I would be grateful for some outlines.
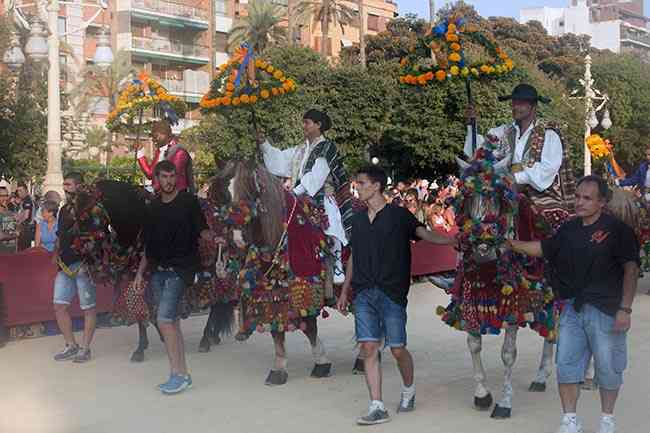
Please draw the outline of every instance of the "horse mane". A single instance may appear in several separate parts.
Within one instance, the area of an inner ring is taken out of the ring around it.
[[[257,245],[264,245],[275,249],[283,236],[286,205],[285,191],[281,181],[267,170],[264,164],[247,163],[239,162],[235,171],[234,190],[234,201],[256,202],[257,213],[254,219],[253,235],[254,241]]]
[[[612,215],[619,219],[631,227],[636,232],[638,232],[640,228],[640,212],[636,203],[637,200],[633,192],[627,191],[621,188],[616,187],[612,189],[611,198],[607,204],[606,210]]]

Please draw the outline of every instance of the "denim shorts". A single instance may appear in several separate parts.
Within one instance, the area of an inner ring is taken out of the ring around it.
[[[152,275],[150,285],[151,294],[153,302],[157,307],[157,322],[169,323],[178,320],[178,309],[180,301],[184,293],[185,287],[185,283],[178,273],[169,270],[163,271],[155,271]]]
[[[358,342],[379,342],[385,337],[387,346],[394,348],[405,347],[407,342],[406,327],[407,317],[406,308],[394,302],[381,290],[377,288],[365,289],[357,293],[354,299],[353,304],[355,320],[355,327],[356,337]]]
[[[627,332],[613,332],[615,318],[606,314],[589,304],[583,305],[580,312],[575,312],[572,302],[567,302],[561,314],[556,358],[558,382],[562,384],[573,384],[583,382],[589,361],[593,355],[596,375],[595,379],[600,387],[607,390],[616,390],[623,384],[623,372],[627,365]]]
[[[70,305],[75,295],[78,295],[81,309],[86,310],[96,307],[96,288],[87,271],[80,260],[68,266],[70,270],[77,273],[73,278],[62,271],[59,271],[56,276],[54,287],[53,304],[59,304]]]

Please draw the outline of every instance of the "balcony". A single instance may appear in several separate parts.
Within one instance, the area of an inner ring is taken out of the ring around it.
[[[209,63],[209,58],[208,47],[164,39],[157,39],[132,36],[131,50],[136,56],[150,58],[155,58],[173,60],[195,64],[205,64]]]
[[[209,15],[207,10],[202,9],[165,0],[132,0],[132,14],[134,17],[146,20],[154,20],[164,25],[179,27],[191,27],[205,30],[209,28],[208,17]]]
[[[233,19],[229,17],[218,14],[215,17],[215,31],[222,33],[229,33],[233,25]]]
[[[650,31],[644,29],[639,27],[636,27],[625,24],[621,26],[621,43],[628,43],[632,44],[646,48],[650,48]]]

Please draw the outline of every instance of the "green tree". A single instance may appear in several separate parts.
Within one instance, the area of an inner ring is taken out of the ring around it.
[[[322,36],[321,45],[321,53],[324,57],[328,57],[328,44],[331,25],[339,25],[343,31],[345,25],[350,25],[357,22],[356,12],[342,0],[323,0],[319,1],[307,0],[299,0],[295,10],[297,21],[304,24],[308,23],[312,20],[315,22],[320,23]]]
[[[269,0],[251,0],[248,5],[248,15],[244,17],[239,18],[230,31],[228,37],[228,48],[231,53],[240,46],[242,42],[246,41],[250,43],[253,49],[257,52],[262,52],[272,45],[285,43],[287,40],[287,30],[282,24],[287,20],[283,16],[283,9]]]

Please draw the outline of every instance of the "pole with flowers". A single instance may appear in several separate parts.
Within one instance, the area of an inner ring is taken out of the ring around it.
[[[424,37],[417,39],[409,54],[401,59],[400,83],[405,86],[425,87],[431,85],[442,84],[455,80],[464,80],[469,105],[473,107],[472,86],[472,81],[480,80],[485,81],[504,77],[512,72],[514,68],[514,62],[503,49],[499,47],[495,39],[490,35],[480,31],[477,25],[467,22],[461,15],[454,14],[435,25]],[[468,45],[482,48],[486,54],[480,59],[470,59],[466,52]],[[472,136],[472,149],[476,151],[477,143],[476,118],[471,120]]]

